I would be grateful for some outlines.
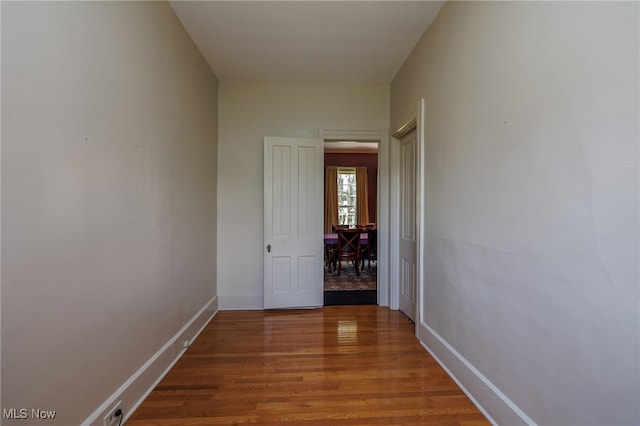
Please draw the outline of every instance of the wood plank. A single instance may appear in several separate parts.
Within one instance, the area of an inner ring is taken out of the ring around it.
[[[387,425],[441,425],[478,426],[490,424],[453,381],[416,340],[413,325],[399,312],[376,306],[332,306],[316,310],[269,311],[225,311],[218,313],[174,367],[126,422],[128,426],[192,425],[196,426],[249,423],[268,425],[342,425],[346,426],[380,424]]]

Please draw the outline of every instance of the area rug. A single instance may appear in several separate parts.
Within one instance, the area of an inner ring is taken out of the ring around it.
[[[343,262],[342,265],[341,275],[339,277],[337,270],[329,272],[325,266],[324,279],[324,291],[348,291],[377,290],[377,262],[372,262],[371,267],[371,272],[368,271],[368,266],[366,261],[364,271],[360,271],[359,277],[356,274],[355,268],[351,262]]]

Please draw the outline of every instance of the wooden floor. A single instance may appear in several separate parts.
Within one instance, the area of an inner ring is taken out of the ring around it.
[[[159,425],[230,425],[252,423],[267,425],[485,425],[490,424],[438,364],[417,342],[412,324],[399,312],[376,306],[333,306],[315,310],[273,311],[220,311],[169,373],[126,422],[126,426]]]

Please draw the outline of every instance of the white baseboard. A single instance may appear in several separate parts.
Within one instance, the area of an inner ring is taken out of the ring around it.
[[[419,323],[418,328],[419,341],[445,370],[493,425],[535,425],[535,422],[531,419],[465,358],[434,330],[425,323]]]
[[[220,295],[220,310],[260,310],[264,309],[264,298],[262,294],[257,295]]]
[[[118,401],[122,401],[122,408],[125,415],[124,420],[128,418],[150,393],[184,353],[188,347],[201,332],[218,311],[218,297],[214,296],[173,337],[129,378],[125,383],[96,409],[81,425],[86,426],[103,426],[103,418]],[[188,343],[186,348],[184,342]]]

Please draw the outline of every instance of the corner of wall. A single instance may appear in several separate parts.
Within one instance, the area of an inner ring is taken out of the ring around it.
[[[519,425],[535,425],[535,422],[531,419],[465,358],[432,328],[421,321],[418,325],[418,333],[419,341],[423,346],[442,367],[492,424]]]
[[[264,297],[260,294],[240,294],[236,295],[224,295],[220,296],[220,310],[260,310],[264,309]]]
[[[219,310],[218,301],[218,296],[213,296],[191,319],[129,378],[86,419],[82,422],[82,426],[102,426],[104,417],[118,401],[122,401],[121,405],[125,420],[133,413],[187,350],[191,344],[213,318]]]

